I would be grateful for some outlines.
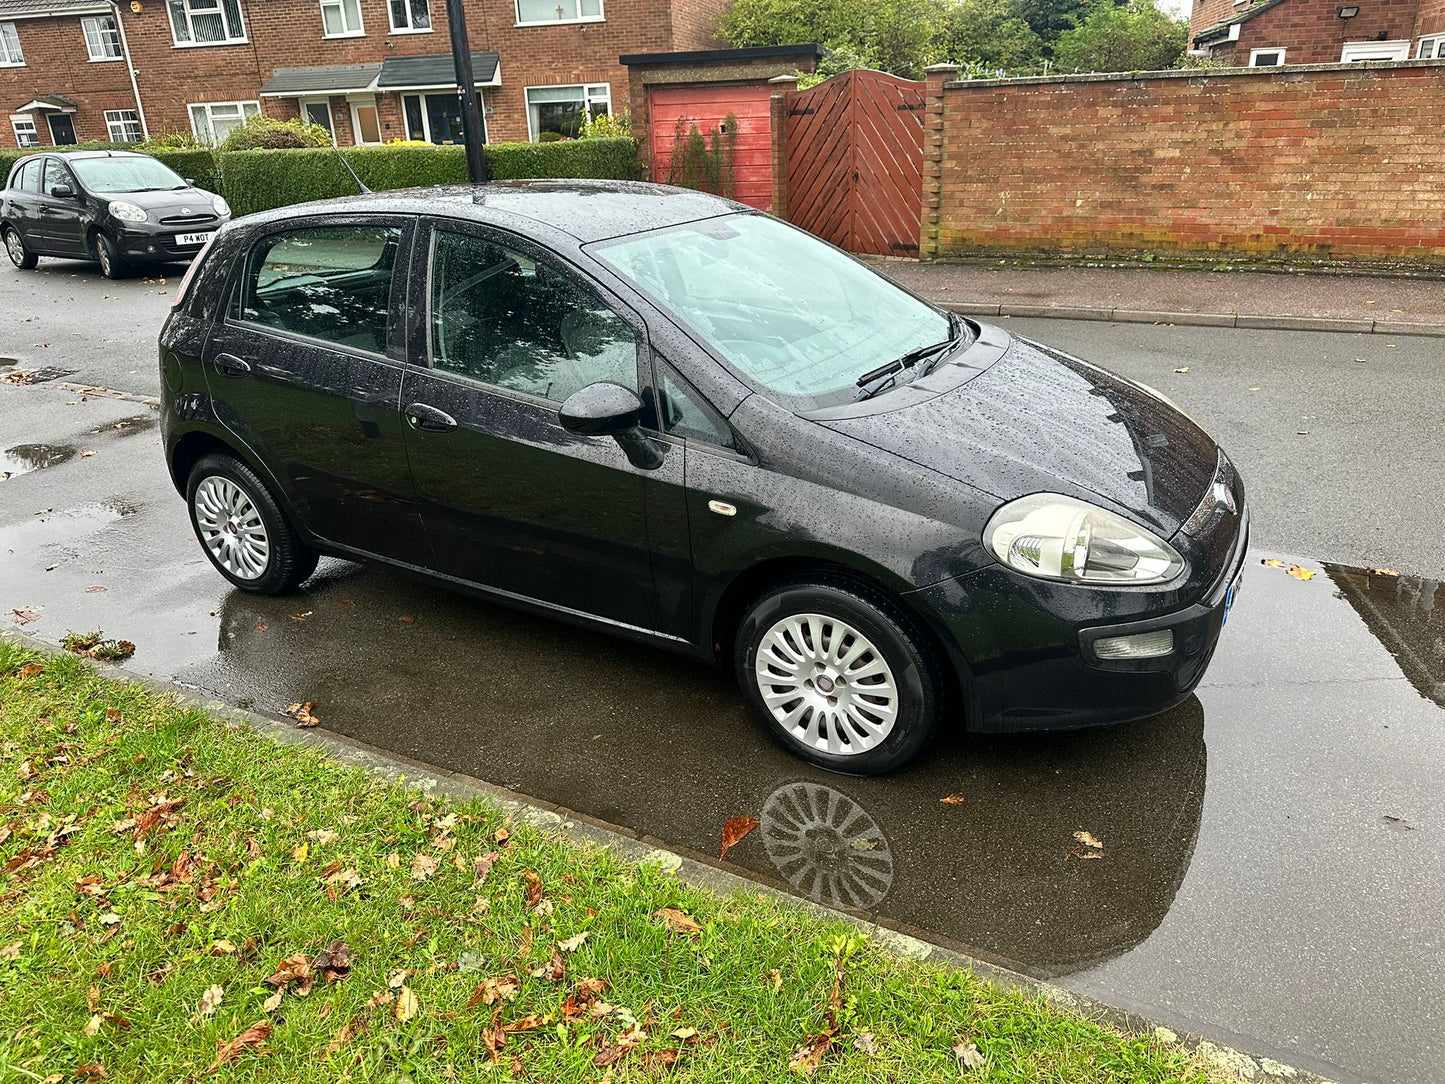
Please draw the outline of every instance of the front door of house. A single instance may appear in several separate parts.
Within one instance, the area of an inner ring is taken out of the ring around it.
[[[68,114],[54,114],[49,117],[48,122],[54,146],[67,146],[76,144],[75,130],[72,116]]]
[[[318,100],[302,102],[303,119],[308,123],[322,127],[332,136],[332,143],[336,142],[335,132],[328,98]]]

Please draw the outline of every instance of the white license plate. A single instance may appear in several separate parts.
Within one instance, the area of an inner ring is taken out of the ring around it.
[[[208,241],[211,236],[211,232],[200,232],[198,233],[188,233],[178,234],[176,238],[176,244],[179,246],[198,246],[203,245]]]

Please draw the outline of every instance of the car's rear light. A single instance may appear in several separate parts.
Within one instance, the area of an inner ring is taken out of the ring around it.
[[[201,250],[195,256],[181,279],[171,306],[173,310],[181,308],[184,303],[190,287],[201,266],[214,242],[219,231],[211,234],[204,244]]]

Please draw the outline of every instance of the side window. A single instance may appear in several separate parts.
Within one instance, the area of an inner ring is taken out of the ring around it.
[[[351,225],[297,229],[265,238],[252,250],[241,290],[240,319],[352,348],[381,353],[385,350],[393,270],[401,238],[400,228],[380,225]]]
[[[734,448],[735,444],[731,430],[702,400],[698,394],[679,380],[669,369],[659,366],[660,394],[664,429],[671,434],[727,448]]]
[[[17,187],[28,192],[39,192],[41,188],[40,183],[44,159],[37,158],[25,163],[21,170],[17,183]]]
[[[73,188],[75,183],[69,171],[60,160],[53,158],[46,158],[45,163],[43,192],[48,196],[58,185],[68,185]]]
[[[433,366],[496,386],[561,403],[580,388],[598,381],[611,381],[637,391],[637,339],[631,328],[595,295],[555,268],[478,236],[439,230],[434,234],[431,274],[431,350]]]

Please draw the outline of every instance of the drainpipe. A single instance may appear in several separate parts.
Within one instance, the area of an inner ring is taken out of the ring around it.
[[[111,4],[122,48],[125,63],[126,63],[135,102],[143,140],[149,140],[148,125],[138,86],[136,71],[132,61],[119,0],[112,0]]]

